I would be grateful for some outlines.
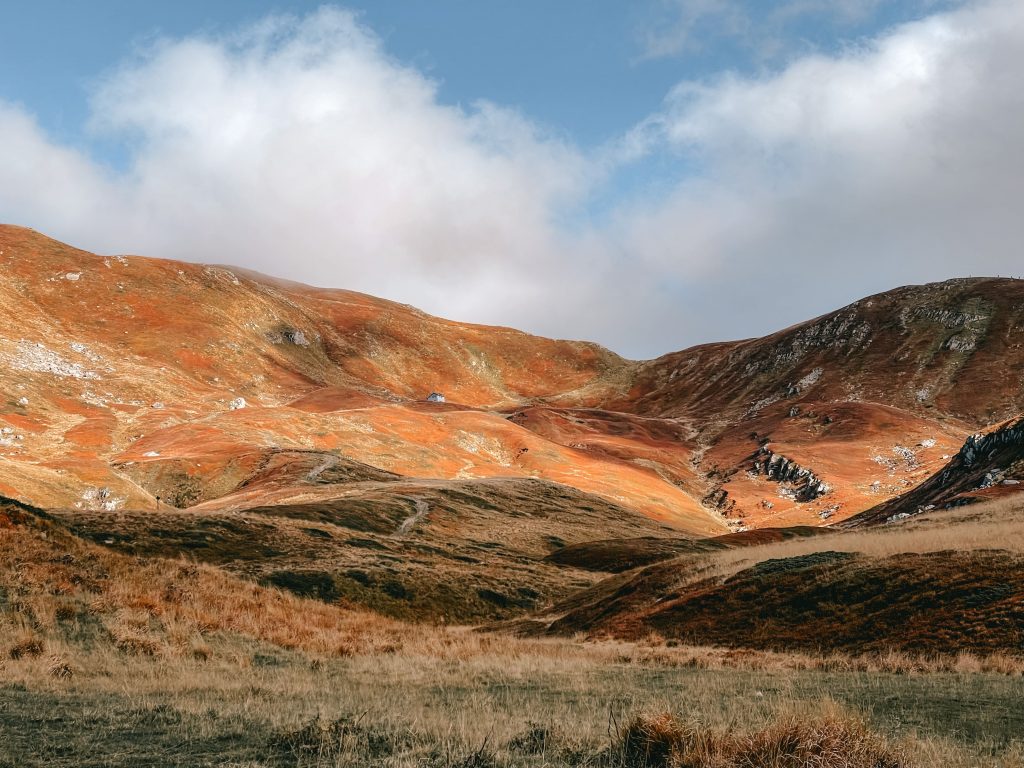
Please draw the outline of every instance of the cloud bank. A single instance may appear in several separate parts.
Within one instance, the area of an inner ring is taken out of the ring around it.
[[[452,318],[508,324],[548,335],[596,339],[629,356],[647,356],[702,341],[764,333],[872,292],[900,284],[971,274],[1023,273],[1024,89],[1024,5],[993,0],[898,27],[837,55],[806,54],[770,75],[679,83],[658,111],[626,135],[591,153],[523,115],[484,100],[464,108],[441,103],[430,78],[390,58],[377,37],[346,10],[326,9],[305,18],[274,18],[232,37],[165,40],[110,74],[93,93],[91,131],[130,148],[125,168],[111,169],[48,138],[24,108],[0,102],[0,219],[28,225],[94,251],[138,253],[242,266],[314,284],[351,288],[411,303]],[[668,187],[614,197],[617,178],[639,162],[682,168]],[[611,194],[615,202],[599,223],[585,215],[594,198]]]

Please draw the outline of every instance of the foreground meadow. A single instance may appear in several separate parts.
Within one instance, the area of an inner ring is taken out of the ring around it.
[[[1024,678],[1008,658],[990,664],[969,656],[943,662],[896,656],[852,659],[621,644],[525,640],[453,630],[425,629],[399,650],[325,658],[231,637],[210,636],[202,653],[170,657],[126,654],[112,647],[54,646],[3,664],[0,674],[0,765],[9,766],[424,766],[761,766],[1024,766]]]
[[[619,767],[658,766],[801,768],[1006,767],[1024,765],[1024,659],[1013,649],[992,653],[774,651],[688,645],[653,634],[627,642],[598,637],[522,637],[471,628],[405,623],[360,610],[300,597],[182,559],[129,557],[81,540],[39,512],[8,504],[0,520],[0,766],[378,766],[389,768]],[[1010,513],[995,506],[983,515],[960,513],[886,540],[900,551],[944,549],[953,524],[973,532],[969,546],[1019,545],[1002,526],[984,530],[986,515]],[[745,550],[744,559],[778,558],[849,547],[873,557],[883,535],[858,533]],[[728,550],[721,563],[708,561],[706,567],[738,567]]]

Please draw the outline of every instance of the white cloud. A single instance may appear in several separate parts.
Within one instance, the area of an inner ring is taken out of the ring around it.
[[[506,323],[539,333],[600,340],[629,355],[648,355],[715,338],[760,334],[896,284],[970,274],[1020,272],[1024,220],[1019,211],[1024,173],[1024,9],[1018,1],[994,0],[906,25],[838,55],[804,55],[774,74],[679,84],[662,109],[620,140],[591,156],[518,113],[484,102],[465,109],[440,104],[433,81],[389,58],[378,40],[348,13],[328,9],[301,20],[276,18],[231,39],[192,38],[166,41],[111,74],[94,94],[93,131],[133,147],[126,171],[115,173],[48,139],[22,108],[0,106],[0,219],[26,224],[86,248],[235,264],[307,282],[364,290],[458,319]],[[667,193],[619,201],[604,224],[580,226],[589,196],[614,190],[616,168],[635,163],[673,163],[685,169]]]
[[[388,58],[377,39],[348,12],[326,9],[304,19],[276,18],[231,39],[194,38],[165,42],[110,75],[94,95],[92,129],[108,139],[132,141],[134,151],[128,171],[115,179],[84,157],[49,143],[23,113],[8,107],[3,114],[3,215],[96,249],[139,252],[210,262],[241,262],[248,267],[318,284],[338,285],[418,302],[431,310],[457,316],[501,315],[487,310],[496,303],[513,311],[518,303],[535,301],[535,273],[558,268],[550,257],[559,247],[550,220],[588,187],[592,168],[571,145],[548,135],[516,113],[482,101],[468,110],[439,104],[433,82]]]
[[[0,102],[0,208],[4,220],[16,223],[34,221],[55,226],[66,221],[80,221],[88,218],[94,209],[96,200],[109,199],[112,190],[99,169],[75,151],[55,145],[48,140],[32,117],[21,109]]]
[[[746,335],[805,318],[866,294],[898,285],[963,275],[1024,273],[1020,247],[1024,234],[1019,205],[1024,189],[1024,92],[1019,86],[1024,68],[1024,5],[1000,0],[900,27],[881,39],[838,57],[808,56],[765,78],[723,77],[711,83],[682,83],[667,99],[665,112],[647,121],[644,132],[646,147],[670,146],[703,169],[699,177],[680,185],[668,201],[621,217],[619,238],[643,255],[638,270],[684,286],[700,285],[706,289],[682,315],[694,322],[712,318],[719,335]],[[731,314],[720,310],[722,294],[737,298]]]
[[[740,0],[662,0],[653,19],[643,26],[640,37],[645,57],[656,58],[694,52],[710,42],[712,29],[715,38],[743,38],[750,34],[752,19],[749,11]]]

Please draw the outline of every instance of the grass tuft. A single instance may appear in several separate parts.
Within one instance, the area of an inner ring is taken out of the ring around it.
[[[732,764],[746,768],[799,768],[819,766],[823,768],[907,768],[911,764],[901,749],[890,744],[873,732],[861,721],[847,716],[831,714],[811,720],[792,716],[778,720],[763,730],[737,740],[733,749]]]
[[[33,635],[22,635],[15,640],[8,650],[8,657],[13,660],[18,660],[26,658],[33,658],[41,656],[45,649],[45,645],[41,639]]]
[[[682,722],[670,713],[637,716],[624,728],[611,755],[611,764],[617,768],[910,768],[911,763],[901,748],[890,744],[857,719],[845,714],[831,712],[816,717],[796,716],[783,717],[754,732],[746,734],[714,729]]]
[[[73,669],[67,659],[63,655],[55,654],[50,657],[47,669],[47,673],[50,677],[62,680],[70,679],[73,675]]]

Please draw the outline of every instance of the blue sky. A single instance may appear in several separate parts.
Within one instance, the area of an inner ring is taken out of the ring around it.
[[[173,3],[40,1],[5,6],[0,54],[0,220],[28,225],[86,248],[240,265],[316,284],[352,288],[416,304],[435,314],[601,341],[632,357],[648,356],[704,341],[761,334],[898,284],[980,273],[1011,274],[1019,260],[1022,151],[1024,12],[1012,0],[784,0],[776,3],[718,0],[456,2],[294,3],[183,0]]]
[[[756,42],[730,30],[711,9],[716,3],[674,3],[666,0],[626,3],[616,0],[499,0],[491,2],[464,0],[388,0],[372,3],[347,3],[382,39],[389,53],[439,82],[441,100],[458,105],[484,98],[518,109],[587,147],[612,140],[656,109],[672,87],[681,80],[706,78],[724,69],[749,72],[780,67],[790,56],[810,50],[834,50],[899,22],[922,16],[934,3],[908,2],[866,3],[864,12],[850,15],[810,9],[765,32],[786,50],[767,52]],[[225,34],[273,14],[310,14],[324,2],[268,2],[264,0],[180,0],[174,3],[136,2],[132,0],[36,0],[31,3],[9,3],[3,11],[4,26],[18,33],[6,36],[0,50],[0,97],[27,105],[48,132],[66,142],[86,147],[112,163],[120,161],[118,148],[87,135],[88,97],[98,79],[161,37],[181,37],[196,33]],[[678,5],[711,6],[694,31],[695,40],[674,50],[649,53],[647,37],[678,24]],[[763,1],[737,3],[756,21],[765,17]]]

